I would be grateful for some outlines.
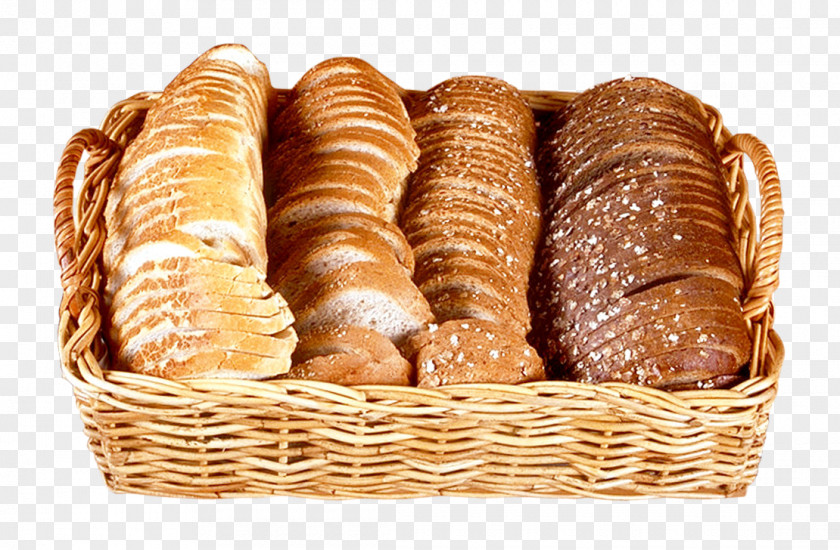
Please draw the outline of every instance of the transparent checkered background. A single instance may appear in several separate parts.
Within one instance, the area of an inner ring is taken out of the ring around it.
[[[757,547],[776,540],[783,548],[811,538],[815,548],[828,548],[828,540],[840,540],[840,470],[830,467],[840,462],[840,400],[840,377],[828,358],[840,356],[840,217],[840,141],[840,39],[828,30],[840,28],[840,3],[831,0],[742,2],[653,2],[646,9],[642,2],[557,7],[530,1],[522,10],[513,3],[421,2],[411,9],[408,2],[346,2],[319,6],[300,0],[251,8],[244,3],[128,2],[128,9],[102,0],[91,2],[3,2],[0,31],[0,430],[0,548],[71,547],[143,548],[248,547],[247,541],[307,542],[316,548],[360,547],[366,541],[379,541],[388,549],[410,540],[425,549],[448,539],[467,547],[554,546],[557,540],[579,541],[581,547],[607,548],[612,540],[633,547],[719,547]],[[232,41],[246,44],[270,67],[275,87],[289,87],[308,68],[329,55],[361,55],[405,87],[425,88],[455,74],[481,73],[499,76],[522,88],[576,90],[628,73],[660,77],[718,106],[731,130],[756,134],[770,145],[780,166],[786,214],[781,286],[775,296],[778,329],[788,353],[758,479],[744,498],[722,501],[663,500],[637,503],[519,499],[319,502],[285,498],[216,502],[199,502],[111,494],[89,454],[68,383],[60,378],[55,338],[59,293],[52,232],[52,183],[62,145],[80,128],[99,125],[110,105],[140,90],[159,90],[197,55],[214,44]]]

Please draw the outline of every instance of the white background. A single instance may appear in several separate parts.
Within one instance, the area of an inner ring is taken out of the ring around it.
[[[103,0],[92,2],[3,2],[0,28],[0,430],[0,548],[64,547],[141,548],[249,547],[249,542],[306,543],[316,548],[361,547],[364,541],[378,541],[387,549],[412,541],[424,548],[450,540],[460,547],[555,546],[557,540],[577,541],[581,547],[703,547],[757,547],[774,540],[782,549],[811,538],[814,548],[828,548],[828,539],[840,540],[840,452],[838,438],[840,379],[836,358],[840,353],[840,218],[840,131],[840,40],[828,30],[840,28],[840,3],[831,1],[701,2],[596,2],[597,6],[530,2],[521,10],[515,3],[431,2],[339,3],[263,2],[253,8],[244,2],[130,2],[128,9]],[[55,338],[59,288],[52,239],[52,188],[57,159],[65,142],[80,128],[99,125],[110,105],[140,90],[158,90],[202,51],[222,41],[244,43],[269,66],[275,87],[290,87],[305,70],[330,55],[359,55],[407,88],[426,88],[456,73],[492,74],[527,89],[578,90],[627,73],[659,77],[719,107],[730,130],[755,134],[769,144],[779,163],[786,215],[781,285],[775,296],[778,329],[788,349],[758,479],[744,498],[721,501],[661,500],[637,503],[524,499],[319,502],[285,498],[215,502],[184,501],[112,494],[105,486],[87,448],[69,384],[60,378]]]

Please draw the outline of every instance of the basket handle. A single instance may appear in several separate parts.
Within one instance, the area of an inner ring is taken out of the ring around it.
[[[54,223],[56,250],[61,273],[60,277],[65,299],[72,315],[78,315],[83,305],[80,292],[83,286],[89,286],[92,282],[86,280],[104,242],[104,228],[99,218],[105,202],[110,180],[113,176],[119,161],[121,148],[104,133],[96,129],[86,129],[79,132],[70,139],[65,147],[57,170],[54,193]],[[89,155],[85,168],[84,180],[74,211],[74,183],[79,162],[85,150]]]
[[[783,215],[781,185],[775,161],[767,146],[755,136],[747,134],[736,134],[730,138],[726,145],[726,149],[731,152],[744,154],[752,161],[759,183],[760,210],[759,235],[757,240],[753,281],[743,305],[743,311],[746,318],[757,321],[763,316],[770,306],[773,293],[779,285],[779,266],[782,249],[783,227]]]

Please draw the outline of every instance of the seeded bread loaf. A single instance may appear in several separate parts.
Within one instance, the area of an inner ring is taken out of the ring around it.
[[[437,331],[420,333],[409,342],[418,368],[418,384],[428,386],[473,382],[515,383],[545,378],[541,360],[525,339],[531,322],[526,289],[540,227],[540,197],[533,160],[536,129],[532,112],[517,90],[498,80],[485,77],[459,77],[442,82],[413,103],[410,112],[421,152],[418,169],[410,178],[407,203],[399,222],[415,254],[414,279],[430,305],[440,326]]]
[[[534,328],[531,337],[554,377],[586,382],[621,381],[667,388],[708,387],[736,381],[741,368],[749,359],[751,344],[739,304],[744,278],[735,248],[728,192],[724,174],[701,103],[696,99],[660,81],[643,78],[608,82],[581,94],[547,122],[537,157],[543,191],[545,226],[531,287]]]

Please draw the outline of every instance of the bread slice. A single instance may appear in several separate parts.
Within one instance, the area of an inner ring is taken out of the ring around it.
[[[174,201],[156,211],[147,211],[148,218],[125,233],[124,250],[161,240],[174,231],[183,232],[198,237],[211,246],[234,247],[242,251],[249,265],[264,265],[266,256],[265,229],[255,222],[255,218],[248,215],[248,211],[239,210],[219,200],[200,202],[200,196],[180,201]]]
[[[689,277],[663,283],[627,297],[623,297],[606,307],[593,309],[576,318],[573,330],[557,335],[560,339],[572,341],[571,358],[585,355],[599,346],[654,319],[667,318],[677,322],[681,319],[681,315],[689,311],[712,308],[727,308],[737,315],[741,314],[740,301],[737,289],[727,283],[711,277]],[[570,317],[573,312],[569,311],[565,316]]]
[[[507,306],[505,302],[485,292],[477,291],[462,287],[455,287],[433,292],[429,291],[425,296],[438,323],[470,319],[490,321],[504,327],[510,332],[524,337],[528,330]]]
[[[704,308],[687,310],[675,315],[657,316],[640,325],[606,341],[586,354],[581,354],[579,362],[583,364],[594,361],[625,368],[640,357],[645,358],[673,349],[719,346],[746,360],[748,358],[751,345],[745,322],[739,311],[720,306],[712,306]]]
[[[512,207],[486,193],[479,193],[480,185],[476,184],[472,187],[447,185],[447,180],[435,182],[439,184],[427,187],[422,194],[406,207],[403,216],[404,221],[415,217],[421,220],[429,211],[437,213],[448,212],[456,224],[462,212],[478,214],[492,222],[527,251],[531,251],[539,235],[541,222],[538,212],[538,203],[522,209]]]
[[[445,189],[450,185],[463,189],[466,183],[475,185],[485,196],[495,196],[513,207],[527,207],[532,203],[540,201],[539,188],[535,189],[535,174],[524,169],[508,169],[501,159],[497,159],[498,166],[490,167],[481,159],[467,151],[452,150],[445,159],[424,159],[411,181],[409,197],[412,202],[427,192],[441,188]]]
[[[686,122],[695,124],[698,129],[709,131],[708,119],[701,103],[694,97],[661,81],[647,78],[632,78],[608,82],[594,86],[571,101],[549,121],[547,134],[553,140],[583,132],[588,128],[596,128],[611,120],[620,120],[624,115],[635,112],[651,112],[677,116]],[[557,132],[561,128],[565,128],[564,132]]]
[[[168,288],[158,291],[138,293],[122,302],[113,304],[119,306],[112,317],[112,323],[116,325],[131,324],[141,324],[143,318],[152,314],[164,313],[170,310],[177,314],[189,311],[214,311],[256,317],[273,317],[287,319],[286,326],[290,325],[293,319],[285,300],[275,293],[263,298],[257,297],[228,295],[218,291],[226,285],[213,285],[212,281],[194,281],[191,285],[180,288]]]
[[[456,121],[445,123],[437,123],[426,130],[417,127],[418,134],[416,141],[422,152],[421,156],[429,155],[433,159],[432,154],[436,155],[445,154],[447,148],[458,149],[462,147],[480,143],[483,147],[489,150],[495,150],[504,158],[510,157],[516,162],[524,164],[532,160],[533,151],[526,144],[519,144],[507,131],[507,126],[491,126],[477,127],[476,123],[461,121]]]
[[[604,202],[615,198],[628,200],[635,195],[657,192],[671,191],[678,195],[689,193],[704,197],[710,201],[716,201],[723,212],[729,211],[729,200],[726,185],[715,171],[692,163],[671,160],[664,157],[650,158],[646,166],[622,165],[617,166],[611,171],[604,172],[597,177],[582,183],[573,194],[563,195],[558,192],[548,195],[545,206],[553,210],[564,209],[558,215],[561,219],[584,206],[591,208],[590,203],[594,201]]]
[[[366,189],[371,187],[370,180],[376,182],[375,189],[377,195],[381,195],[382,205],[378,208],[383,213],[378,216],[387,221],[394,221],[401,196],[394,193],[399,178],[405,178],[404,173],[394,167],[392,163],[379,156],[365,151],[343,150],[333,151],[326,155],[318,154],[310,148],[303,148],[299,150],[281,149],[269,158],[269,165],[275,179],[282,181],[278,188],[280,197],[306,186],[312,185],[318,179],[311,174],[311,169],[326,170],[346,170],[352,177],[345,178],[351,182],[356,177],[363,177]]]
[[[588,231],[608,232],[613,235],[620,236],[646,226],[653,220],[686,219],[718,231],[727,239],[732,239],[731,218],[728,209],[719,201],[702,192],[693,192],[691,185],[681,185],[680,180],[670,180],[650,185],[645,189],[634,189],[627,185],[607,191],[586,201],[576,209],[570,206],[556,209],[557,214],[549,225],[551,235],[563,235],[566,242],[575,231],[584,233],[583,238],[589,238]]]
[[[739,273],[731,266],[714,265],[705,255],[710,250],[696,246],[685,249],[677,249],[675,254],[654,259],[648,262],[622,262],[610,256],[599,256],[590,270],[578,265],[573,265],[559,272],[551,268],[539,270],[537,277],[546,281],[535,288],[543,293],[535,304],[536,308],[550,307],[554,313],[549,317],[561,317],[572,323],[590,310],[597,311],[609,306],[624,297],[628,297],[644,289],[676,279],[692,276],[706,276],[718,278],[735,288],[742,288],[743,282]],[[561,312],[557,310],[569,309],[576,304],[574,313]]]
[[[441,257],[441,261],[422,265],[415,273],[415,281],[419,289],[427,296],[453,288],[457,288],[486,293],[504,302],[526,331],[530,329],[530,314],[525,294],[520,292],[514,281],[507,279],[490,264],[477,259],[456,255],[445,257]]]
[[[417,377],[419,387],[432,387],[468,383],[486,383],[515,384],[546,379],[542,361],[537,353],[521,336],[513,335],[502,326],[492,322],[474,319],[445,321],[435,330],[422,332],[412,339],[410,347],[416,351]]]
[[[280,239],[276,233],[287,234],[293,227],[323,218],[331,215],[344,213],[355,214],[360,213],[378,217],[381,207],[380,203],[364,192],[346,189],[335,189],[329,192],[325,192],[321,190],[308,190],[304,187],[301,191],[282,197],[269,212],[268,239],[276,244]]]
[[[394,90],[395,94],[400,97],[401,88],[368,63],[361,59],[353,57],[336,57],[321,62],[304,74],[295,86],[295,92],[302,94],[307,90],[320,84],[334,80],[345,75],[361,80],[360,75],[364,76],[364,83],[365,87],[389,88]]]
[[[662,348],[654,346],[635,348],[624,350],[632,355],[629,361],[620,354],[612,358],[593,363],[586,367],[580,364],[576,364],[571,376],[578,380],[593,383],[609,380],[627,381],[634,383],[657,387],[705,380],[720,375],[736,375],[749,359],[749,346],[743,347],[741,330],[718,326],[700,328],[701,332],[689,331],[668,334],[679,338],[688,337],[708,337],[710,341],[700,344],[691,342]]]
[[[516,88],[498,79],[482,76],[463,76],[449,79],[437,85],[413,103],[410,113],[416,129],[438,119],[452,120],[454,118],[467,117],[470,121],[486,117],[508,127],[511,133],[524,135],[522,141],[533,140],[535,132],[532,110]]]
[[[273,262],[272,273],[284,265],[288,265],[291,258],[303,253],[310,242],[315,243],[315,239],[327,238],[330,233],[337,232],[341,235],[373,235],[390,246],[397,261],[411,273],[414,269],[414,256],[411,248],[403,234],[397,226],[374,215],[362,213],[339,213],[318,218],[310,222],[293,225],[285,232],[273,232],[275,239],[269,241],[269,249],[276,252],[280,258]]]
[[[176,231],[156,241],[143,244],[123,253],[111,269],[106,269],[106,301],[130,277],[142,266],[147,263],[182,257],[207,260],[219,263],[225,263],[245,268],[249,265],[244,252],[231,246],[224,246],[230,243],[221,243],[224,248],[216,247],[189,234]],[[260,271],[265,271],[258,266],[253,266]]]
[[[370,357],[363,352],[343,353],[316,356],[302,363],[293,365],[283,379],[317,380],[347,386],[370,385],[405,386],[411,385],[413,366],[394,349],[396,354],[384,359],[378,359]]]
[[[405,145],[363,126],[347,125],[340,131],[323,134],[314,139],[311,148],[317,154],[325,155],[338,151],[353,151],[372,154],[392,164],[396,179],[403,178],[417,166],[414,162],[406,163],[405,154]]]
[[[215,378],[258,379],[270,378],[279,373],[288,372],[291,363],[287,357],[255,355],[234,350],[226,350],[206,349],[202,344],[195,347],[200,350],[193,353],[180,352],[160,360],[148,361],[135,361],[129,365],[132,370],[139,373],[164,378],[177,379]]]
[[[407,276],[400,270],[377,264],[357,263],[343,266],[319,279],[308,287],[294,294],[294,302],[305,306],[292,309],[296,316],[295,329],[302,334],[318,326],[341,324],[373,329],[387,337],[399,347],[412,335],[434,320],[428,304],[421,293]]]
[[[172,302],[177,299],[187,303],[202,303],[201,309],[225,311],[248,315],[265,316],[282,316],[288,320],[288,325],[294,321],[287,304],[269,288],[269,294],[264,294],[265,282],[260,285],[238,283],[215,278],[200,279],[191,277],[181,284],[174,284],[166,280],[144,279],[143,283],[137,286],[137,292],[125,294],[117,293],[108,307],[109,317],[107,325],[109,340],[112,349],[118,349],[121,344],[120,332],[125,330],[126,325],[134,325],[144,322],[149,315],[160,313],[160,311],[147,309],[163,302]]]
[[[629,218],[620,219],[614,226],[608,226],[605,222],[599,225],[571,226],[554,245],[550,269],[558,281],[571,281],[570,277],[574,277],[574,284],[567,287],[570,292],[582,288],[592,289],[595,281],[605,278],[618,282],[623,281],[628,293],[653,281],[650,265],[657,265],[657,273],[666,278],[681,275],[677,268],[681,259],[674,253],[674,272],[667,274],[669,254],[662,250],[683,251],[696,258],[694,262],[731,271],[723,277],[740,288],[742,285],[738,260],[730,243],[726,229],[698,223],[692,218],[677,219],[667,216],[661,219],[653,217],[643,225],[638,225]]]
[[[306,189],[306,190],[327,189],[335,187],[342,187],[367,193],[375,200],[381,204],[390,199],[387,186],[383,185],[383,180],[370,170],[357,165],[347,164],[328,163],[319,158],[318,162],[314,162],[303,178],[299,179],[295,190]]]
[[[350,386],[378,384],[389,385],[410,385],[413,381],[414,368],[400,353],[391,341],[376,331],[354,326],[326,326],[306,333],[299,343],[293,356],[294,364],[284,378],[289,379],[310,379]]]
[[[536,239],[531,237],[533,231],[525,228],[523,222],[504,216],[500,209],[490,209],[465,200],[451,200],[432,203],[426,208],[410,206],[402,217],[401,224],[409,240],[414,232],[437,226],[443,228],[455,227],[467,223],[469,227],[480,231],[496,240],[504,255],[518,254],[526,264],[533,253],[531,248]]]
[[[687,381],[675,381],[668,383],[662,383],[659,388],[669,392],[731,388],[749,378],[749,369],[742,367],[737,373],[712,376],[708,378],[699,378],[703,375],[692,374],[686,377]],[[731,360],[727,353],[716,350],[699,350],[705,353],[706,357],[693,350],[683,350],[668,353],[669,358],[660,358],[659,361],[673,361],[673,364],[680,365],[677,369],[673,367],[673,371],[692,372],[691,361],[700,359],[705,362],[725,363]]]
[[[219,292],[226,294],[259,297],[265,297],[274,293],[265,282],[265,274],[252,267],[243,267],[199,258],[178,257],[157,261],[150,261],[139,266],[133,275],[122,283],[113,294],[106,293],[102,296],[108,300],[104,303],[108,308],[112,302],[116,305],[120,300],[128,299],[147,291],[163,291],[174,288],[181,288],[195,284],[206,282],[217,286]]]
[[[298,261],[272,272],[276,279],[270,279],[270,283],[289,299],[295,308],[302,306],[297,299],[299,292],[305,292],[307,288],[332,272],[344,266],[360,263],[372,264],[369,268],[390,272],[402,269],[404,277],[411,277],[411,273],[398,263],[390,248],[374,234],[368,239],[353,236],[327,243],[321,246],[311,244],[303,249],[307,252],[299,256]]]
[[[219,330],[175,329],[168,332],[159,332],[156,339],[146,341],[134,348],[126,351],[119,364],[135,372],[167,378],[266,378],[287,372],[290,367],[291,356],[298,338],[290,327],[280,334],[272,336],[257,335],[245,332]]]
[[[124,350],[130,349],[162,332],[172,329],[198,329],[239,331],[251,334],[271,336],[279,334],[291,326],[294,317],[284,308],[278,311],[272,316],[263,317],[225,311],[193,309],[188,306],[179,307],[163,304],[161,310],[148,312],[142,317],[112,328],[120,345],[117,351],[118,355],[123,355]]]
[[[629,142],[623,143],[611,149],[609,153],[586,159],[568,170],[566,178],[561,182],[557,192],[566,196],[583,182],[593,179],[622,167],[631,166],[637,164],[654,166],[657,161],[656,155],[668,155],[664,158],[672,159],[681,163],[690,163],[715,167],[714,160],[705,155],[696,147],[690,146],[682,142],[662,136],[648,138],[638,137]],[[722,171],[718,180],[722,184],[724,180]]]
[[[393,146],[393,150],[402,161],[409,164],[415,163],[418,153],[417,148],[412,139],[412,135],[407,128],[399,128],[390,116],[374,112],[366,112],[358,113],[345,108],[340,111],[323,116],[318,120],[311,121],[314,127],[313,134],[317,139],[336,132],[343,132],[349,129],[358,130],[360,138],[363,134],[366,140],[388,142]]]
[[[191,154],[188,149],[184,154],[164,156],[145,170],[137,172],[131,179],[125,177],[119,181],[124,188],[120,190],[115,189],[110,195],[119,202],[107,204],[110,211],[119,211],[121,217],[129,204],[139,204],[143,200],[176,186],[188,184],[194,187],[202,185],[209,191],[227,194],[244,201],[260,197],[262,183],[251,178],[250,159],[245,163],[230,162],[224,155],[210,154]],[[235,186],[236,192],[231,186],[219,185],[230,178],[237,178],[245,185]]]
[[[496,243],[487,239],[485,235],[467,232],[470,230],[445,229],[441,230],[430,229],[425,234],[417,233],[412,235],[414,242],[417,266],[416,271],[441,261],[444,256],[455,255],[464,258],[483,262],[491,266],[504,276],[509,277],[520,287],[527,284],[528,278],[528,270],[521,262],[520,257],[509,254]]]

